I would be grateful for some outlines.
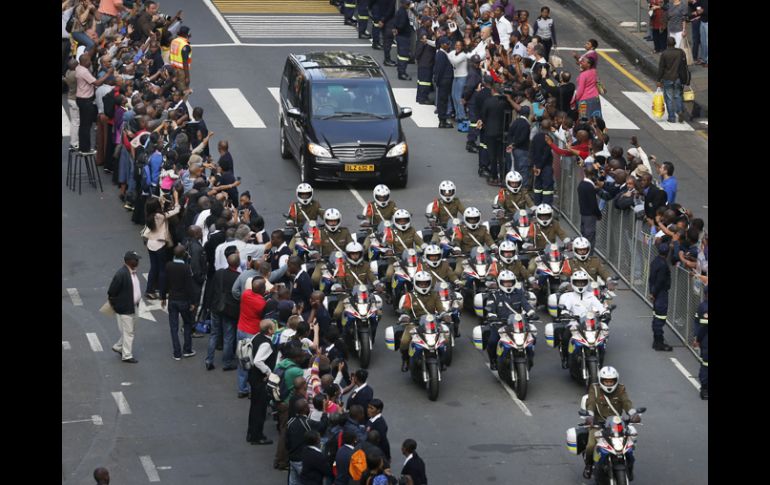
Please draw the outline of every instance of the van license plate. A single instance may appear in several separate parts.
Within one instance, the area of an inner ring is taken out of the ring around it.
[[[344,170],[346,172],[374,172],[374,164],[346,164]]]

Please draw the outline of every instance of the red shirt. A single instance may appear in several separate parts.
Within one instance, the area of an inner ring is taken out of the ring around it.
[[[571,148],[578,151],[581,159],[584,159],[588,157],[590,153],[590,146],[587,141],[579,144],[579,142],[571,146]],[[566,149],[561,149],[555,144],[551,147],[553,152],[563,156],[573,156],[572,152]]]
[[[240,304],[240,314],[238,324],[238,330],[246,333],[256,335],[260,330],[260,325],[266,302],[263,296],[255,293],[250,289],[246,289],[242,294]]]

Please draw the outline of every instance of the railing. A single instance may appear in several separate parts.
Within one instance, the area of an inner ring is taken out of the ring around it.
[[[651,261],[657,254],[657,250],[653,245],[653,237],[644,230],[644,223],[636,218],[633,210],[618,210],[612,201],[608,201],[602,211],[602,219],[598,221],[594,250],[647,305],[652,307],[649,297],[648,275]],[[685,269],[678,266],[671,268],[671,287],[669,291],[669,302],[667,324],[699,360],[699,354],[692,346],[695,335],[694,318],[698,306],[702,299],[702,284]],[[562,214],[562,219],[579,234],[580,216],[577,194],[577,186],[582,179],[582,170],[574,164],[573,157],[563,157],[561,163],[561,172],[558,182],[558,198],[554,206]]]

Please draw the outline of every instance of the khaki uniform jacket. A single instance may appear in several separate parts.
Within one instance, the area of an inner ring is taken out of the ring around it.
[[[565,271],[568,276],[576,271],[581,270],[586,271],[594,281],[598,276],[602,278],[606,284],[611,275],[609,273],[604,267],[599,257],[595,256],[590,256],[585,262],[581,261],[576,258],[569,258],[568,261],[569,272]]]
[[[508,270],[513,272],[516,277],[518,282],[522,283],[522,286],[527,281],[530,275],[528,269],[523,265],[521,261],[516,260],[511,264],[507,264],[500,260],[497,261],[498,274],[504,270]]]
[[[536,223],[532,226],[535,228],[535,246],[537,250],[542,250],[550,243],[556,243],[557,239],[565,239],[567,236],[565,231],[560,226],[558,221],[553,220],[549,226],[544,227]]]
[[[432,276],[433,288],[442,281],[452,284],[456,279],[456,275],[447,261],[442,261],[438,268],[434,268],[423,262],[422,269]],[[441,277],[441,280],[437,279]]]
[[[439,298],[436,292],[432,291],[427,295],[422,295],[416,292],[410,292],[405,294],[399,304],[401,310],[411,317],[417,323],[421,317],[429,313],[434,314],[440,312],[441,304]]]
[[[374,201],[367,203],[366,214],[367,219],[375,229],[383,220],[391,221],[395,212],[397,209],[396,205],[393,201],[389,201],[385,208],[380,208]]]
[[[437,217],[441,225],[445,225],[450,218],[448,212],[452,214],[452,217],[461,217],[465,209],[465,208],[461,201],[456,197],[448,205],[440,198],[434,199],[433,204],[432,214]]]
[[[391,228],[393,236],[392,241],[388,240],[384,243],[393,248],[394,254],[400,256],[404,250],[411,248],[418,249],[425,243],[412,226],[406,231],[402,231],[393,226]],[[403,247],[405,243],[407,247]]]
[[[346,245],[354,241],[348,229],[344,227],[340,227],[336,232],[330,232],[325,228],[319,229],[321,240],[320,246],[321,250],[321,255],[323,258],[327,258],[335,251],[339,250],[344,253]],[[331,242],[333,240],[337,247]]]
[[[616,415],[605,399],[605,394],[598,384],[593,384],[589,390],[586,407],[587,411],[592,412],[594,417],[594,421],[601,420],[605,420],[611,416]],[[619,384],[614,392],[607,397],[612,405],[618,413],[628,412],[633,407],[632,403],[627,394],[624,385]]]
[[[323,210],[318,201],[314,200],[307,206],[305,206],[296,201],[291,204],[289,211],[289,218],[294,221],[297,226],[300,227],[304,225],[307,220],[305,214],[312,220],[314,221],[323,216]]]
[[[452,239],[453,244],[460,247],[462,254],[468,255],[472,249],[472,248],[477,247],[481,244],[489,247],[495,244],[495,242],[484,225],[480,224],[475,230],[470,230],[467,226],[463,225],[455,227]],[[434,237],[434,239],[440,239],[435,237]]]
[[[338,278],[338,282],[343,285],[344,289],[350,290],[359,284],[372,285],[377,279],[376,275],[373,274],[369,265],[366,261],[362,261],[359,265],[351,265],[346,262],[344,266],[345,277]],[[356,274],[357,278],[352,275]]]
[[[498,195],[498,204],[508,212],[515,213],[520,209],[527,209],[533,206],[534,203],[526,188],[522,188],[517,195],[506,189],[501,189],[500,192],[503,193],[503,198],[499,197],[500,193]],[[516,208],[517,205],[519,209]]]

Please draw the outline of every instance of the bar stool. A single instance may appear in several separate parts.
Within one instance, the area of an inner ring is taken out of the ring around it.
[[[76,178],[78,182],[78,189],[79,195],[82,194],[83,165],[85,165],[88,181],[89,184],[95,188],[98,180],[99,187],[102,193],[103,189],[101,179],[96,166],[95,159],[96,151],[82,152],[78,151],[75,156],[74,166],[73,169],[72,189],[74,192],[75,182]]]
[[[73,154],[77,152],[79,149],[70,146],[68,150],[67,172],[66,179],[66,183],[68,188],[74,191],[74,171],[72,166],[73,158]]]

